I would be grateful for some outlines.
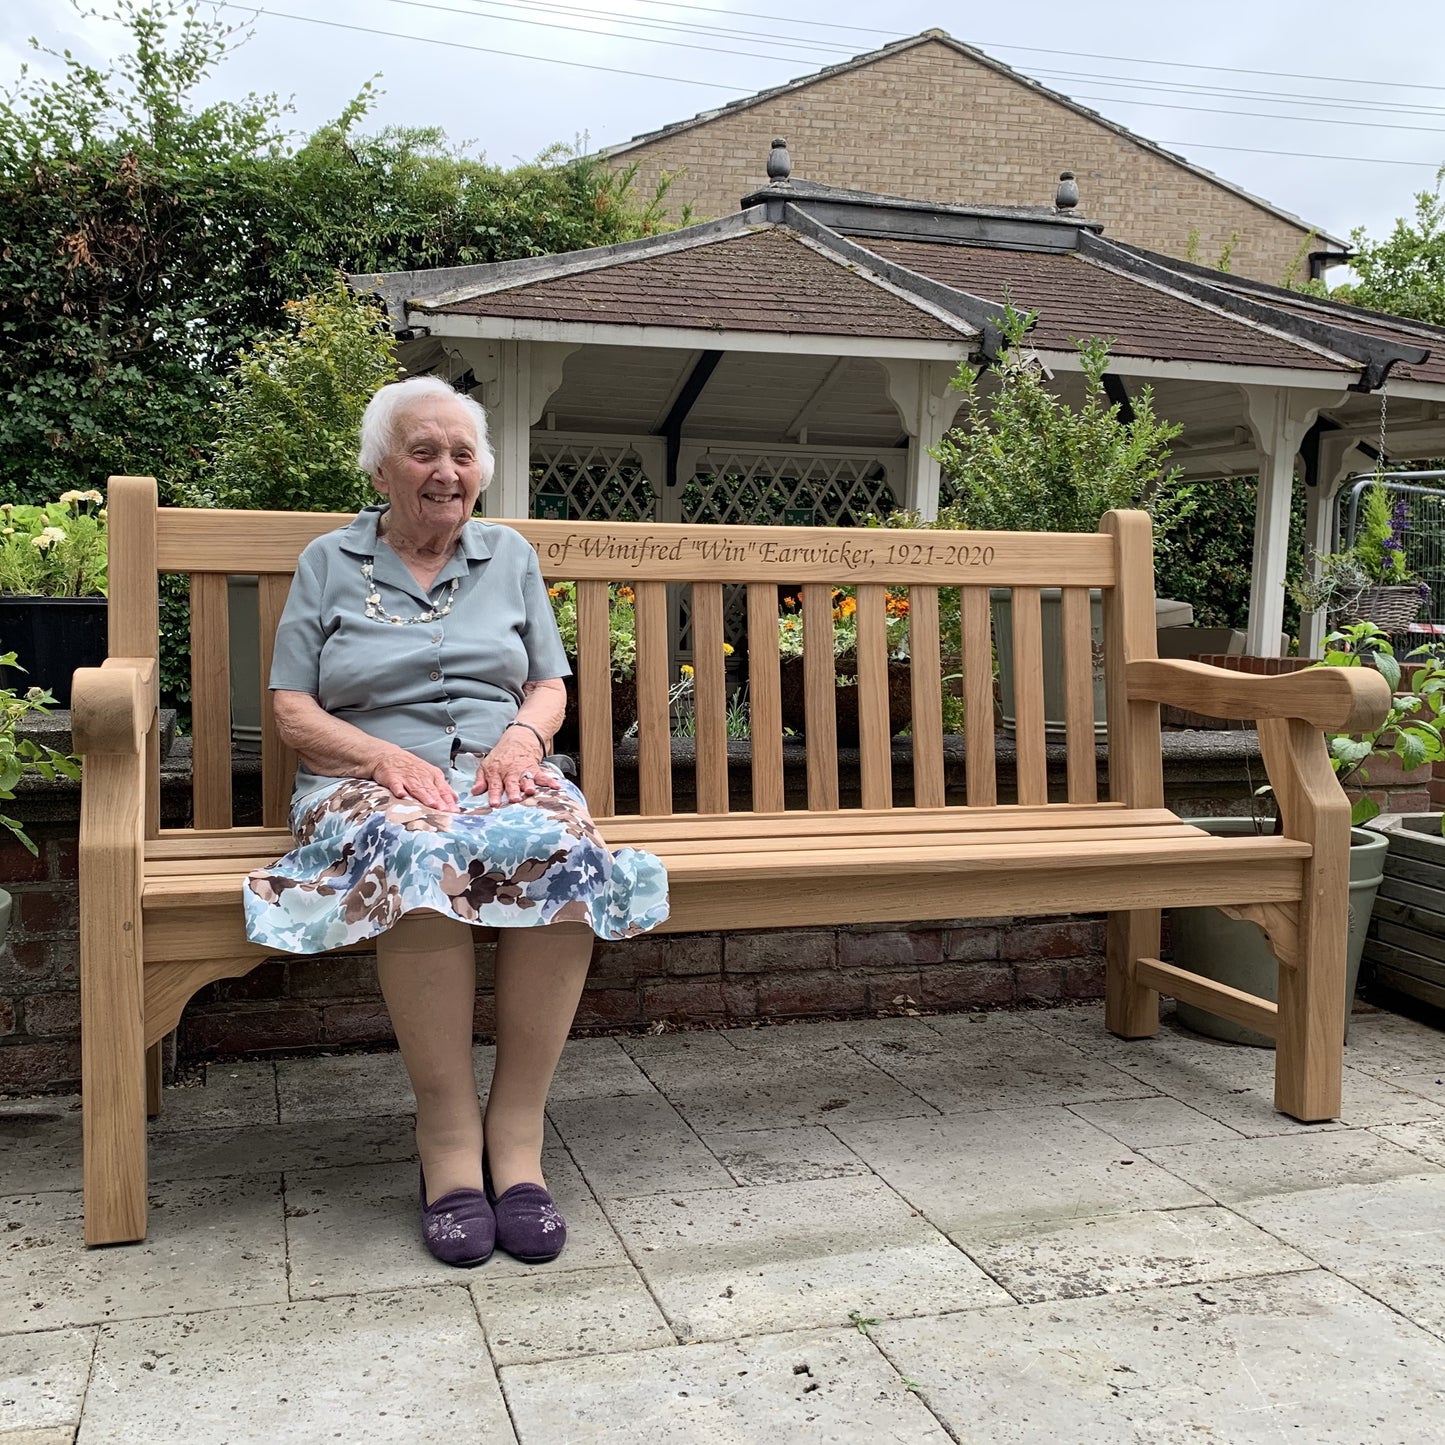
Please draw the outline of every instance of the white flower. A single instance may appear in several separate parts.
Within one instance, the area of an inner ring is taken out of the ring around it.
[[[63,528],[51,526],[43,529],[41,535],[49,538],[53,541],[62,541],[66,540],[67,534]]]
[[[51,546],[54,539],[48,536],[44,532],[31,538],[31,545],[42,552]]]

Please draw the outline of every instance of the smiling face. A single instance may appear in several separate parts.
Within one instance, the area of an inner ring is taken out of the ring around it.
[[[396,417],[392,448],[373,479],[374,487],[392,503],[388,530],[417,543],[433,543],[454,537],[471,515],[481,488],[481,462],[473,419],[465,406],[442,397],[421,399]]]

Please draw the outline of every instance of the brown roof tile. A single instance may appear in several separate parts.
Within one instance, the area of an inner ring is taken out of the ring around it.
[[[1160,359],[1339,371],[1340,365],[1309,349],[1107,269],[1075,253],[1026,252],[925,242],[854,238],[880,256],[956,288],[988,299],[1002,300],[1006,289],[1014,305],[1040,314],[1030,339],[1039,347],[1052,350],[1072,349],[1074,340],[1098,336],[1113,337],[1113,354]]]
[[[964,334],[929,313],[815,252],[790,233],[774,228],[669,253],[531,283],[433,308],[441,313],[573,322],[959,341]]]

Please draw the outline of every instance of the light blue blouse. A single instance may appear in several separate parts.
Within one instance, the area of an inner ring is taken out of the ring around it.
[[[456,551],[427,593],[376,529],[386,506],[364,508],[350,525],[312,541],[302,552],[277,632],[269,688],[310,693],[331,714],[445,769],[456,751],[483,752],[493,747],[521,704],[524,683],[563,677],[571,673],[533,548],[520,534],[506,526],[474,520],[466,523]],[[399,625],[383,620],[391,616],[410,617],[444,606],[451,596],[450,614],[435,621]],[[301,766],[297,772],[295,798],[330,781]],[[365,616],[366,596],[373,589],[380,594],[380,621]],[[360,570],[367,557],[373,559],[372,588]]]

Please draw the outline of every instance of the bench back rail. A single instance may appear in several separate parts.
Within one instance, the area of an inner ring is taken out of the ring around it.
[[[801,597],[808,810],[836,810],[841,797],[833,646],[835,587],[849,584],[856,593],[860,803],[865,810],[892,808],[894,771],[889,712],[888,595],[906,588],[911,655],[919,659],[957,658],[965,737],[967,806],[999,804],[994,728],[992,588],[1011,596],[1017,752],[1015,802],[1024,808],[1050,804],[1046,754],[1041,587],[1061,589],[1068,804],[1097,803],[1093,696],[1098,647],[1091,633],[1091,589],[1102,593],[1113,802],[1140,808],[1163,805],[1156,704],[1131,700],[1122,684],[1125,662],[1155,655],[1149,521],[1143,513],[1112,513],[1098,534],[967,534],[881,529],[703,527],[520,520],[511,523],[535,545],[546,581],[576,584],[581,783],[599,819],[616,811],[609,613],[612,586],[631,587],[635,612],[639,812],[648,817],[673,813],[669,619],[683,602],[691,630],[695,725],[696,810],[719,815],[739,806],[729,789],[725,652],[725,588],[745,596],[751,731],[751,812],[785,811],[779,597],[783,588]],[[157,654],[157,576],[176,572],[189,576],[192,668],[194,829],[210,831],[232,827],[228,575],[258,576],[262,718],[263,825],[284,827],[296,760],[276,731],[266,684],[277,626],[300,552],[309,541],[349,520],[340,515],[158,510],[151,479],[115,478],[111,485],[113,651],[130,657]],[[935,809],[946,805],[940,668],[910,666],[913,806]],[[159,836],[157,760],[152,739],[147,837]],[[939,617],[943,589],[958,589],[958,627],[945,637]]]

